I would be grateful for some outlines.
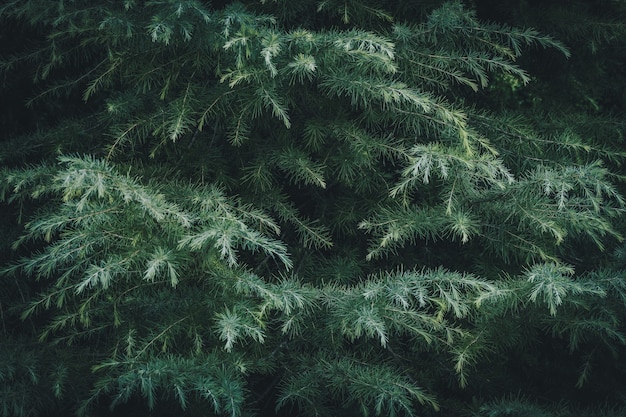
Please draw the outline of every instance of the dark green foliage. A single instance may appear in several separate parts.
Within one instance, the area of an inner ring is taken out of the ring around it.
[[[1,5],[2,39],[25,39],[23,47],[3,47],[0,63],[4,92],[13,96],[24,86],[15,104],[3,97],[1,107],[11,109],[2,120],[0,188],[4,234],[0,302],[0,416],[138,414],[164,415],[521,416],[618,415],[624,408],[626,283],[624,279],[623,102],[617,94],[601,101],[609,89],[623,90],[623,80],[606,78],[625,57],[611,48],[623,48],[623,2],[611,2],[612,16],[573,2],[573,13],[545,20],[563,8],[548,2],[543,15],[529,9],[530,2],[504,2],[502,14],[490,2],[274,1],[249,2],[157,1],[17,1]],[[579,63],[586,53],[599,57],[589,69]],[[548,57],[553,69],[540,67]]]

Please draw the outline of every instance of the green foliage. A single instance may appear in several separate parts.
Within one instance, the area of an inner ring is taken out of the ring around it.
[[[0,56],[2,77],[29,76],[26,101],[34,124],[1,142],[0,194],[6,235],[0,294],[0,374],[0,415],[29,416],[49,411],[87,416],[111,412],[195,415],[280,415],[405,416],[441,414],[488,416],[557,416],[606,403],[623,407],[625,328],[623,153],[622,102],[615,102],[611,116],[598,106],[542,106],[560,100],[546,95],[534,57],[549,56],[562,66],[580,52],[539,31],[510,22],[489,22],[479,17],[488,1],[476,2],[478,12],[461,2],[298,1],[227,2],[131,1],[118,2],[10,1],[0,7],[3,36],[27,36],[29,43]],[[596,54],[601,42],[619,42],[620,26],[591,29]]]

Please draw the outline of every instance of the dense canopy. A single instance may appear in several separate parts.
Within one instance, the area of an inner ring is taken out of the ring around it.
[[[626,414],[626,263],[623,168],[626,98],[626,2],[619,0],[567,1],[491,1],[273,0],[249,1],[153,0],[9,0],[0,5],[0,204],[2,232],[0,290],[0,416],[72,415],[238,416],[620,416]]]

